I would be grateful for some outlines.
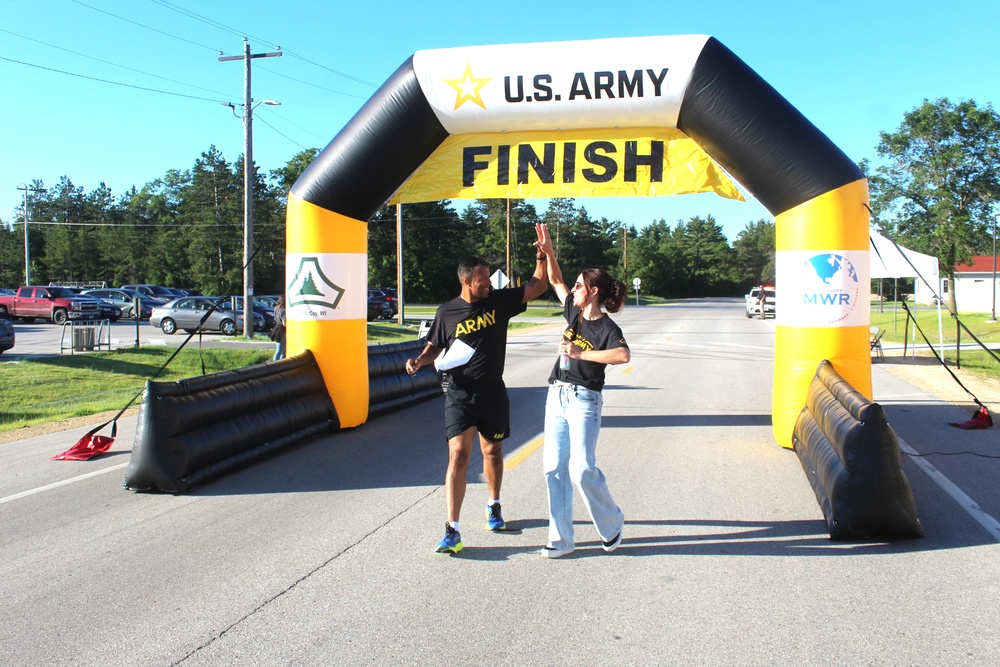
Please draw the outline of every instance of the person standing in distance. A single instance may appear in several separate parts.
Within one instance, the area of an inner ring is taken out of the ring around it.
[[[549,280],[557,296],[564,305],[564,316],[568,325],[559,346],[559,357],[550,374],[545,413],[543,463],[548,493],[549,515],[548,543],[539,551],[545,558],[558,558],[574,551],[573,503],[573,484],[578,488],[606,552],[614,551],[621,543],[625,516],[612,497],[604,474],[596,465],[596,448],[601,424],[606,365],[630,362],[630,350],[620,328],[601,308],[615,314],[622,308],[627,293],[626,286],[602,269],[589,268],[581,271],[572,288],[566,286],[550,242],[539,244],[540,251],[546,255]]]
[[[285,350],[286,320],[284,300],[283,294],[277,300],[275,304],[274,311],[275,324],[270,335],[271,339],[276,343],[276,349],[273,358],[274,362],[285,358]]]
[[[501,513],[500,496],[503,472],[502,441],[510,435],[509,401],[503,379],[508,321],[525,310],[528,302],[542,295],[547,288],[545,255],[537,255],[533,277],[522,287],[495,290],[491,288],[489,267],[483,259],[474,258],[463,260],[457,268],[462,294],[438,308],[427,337],[427,344],[418,357],[406,360],[405,368],[412,375],[421,367],[431,363],[445,350],[460,342],[473,349],[472,357],[463,364],[449,369],[450,378],[445,401],[445,423],[449,454],[445,485],[447,519],[444,537],[437,545],[436,552],[455,554],[463,549],[459,518],[467,487],[467,471],[475,435],[478,434],[489,498],[485,511],[488,530],[499,531],[507,528]],[[537,246],[542,243],[542,229],[536,224]]]

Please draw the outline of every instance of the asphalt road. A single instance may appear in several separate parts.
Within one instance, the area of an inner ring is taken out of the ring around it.
[[[577,551],[554,562],[535,555],[545,539],[547,510],[541,462],[544,380],[553,362],[558,329],[537,330],[509,338],[506,378],[514,416],[502,496],[509,531],[493,534],[481,528],[486,493],[478,454],[473,458],[462,526],[465,551],[454,557],[432,553],[444,521],[442,400],[433,400],[320,439],[182,496],[136,494],[121,490],[136,420],[123,421],[112,452],[89,462],[50,462],[87,429],[0,445],[0,665],[594,665],[858,665],[983,665],[1000,663],[1000,577],[998,461],[960,452],[997,453],[995,431],[954,430],[946,422],[968,419],[968,411],[944,403],[876,366],[873,371],[875,394],[908,452],[953,454],[903,458],[927,537],[916,541],[833,543],[796,455],[774,444],[770,424],[774,321],[747,320],[740,299],[627,309],[617,317],[634,349],[632,363],[609,371],[598,461],[627,517],[624,544],[607,555],[576,497]]]

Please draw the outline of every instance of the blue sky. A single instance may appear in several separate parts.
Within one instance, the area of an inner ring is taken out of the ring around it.
[[[64,175],[88,193],[104,182],[118,195],[162,176],[170,169],[189,170],[201,153],[214,144],[230,162],[243,154],[242,124],[221,102],[242,103],[242,62],[218,62],[219,53],[241,55],[246,35],[255,54],[283,48],[283,57],[254,60],[253,98],[280,100],[281,107],[260,106],[254,113],[254,156],[260,170],[278,169],[303,148],[325,146],[377,88],[415,51],[456,46],[699,33],[716,37],[755,70],[855,161],[874,158],[879,132],[896,130],[905,113],[931,98],[969,99],[1000,107],[1000,2],[976,0],[953,4],[916,1],[766,2],[658,3],[558,2],[453,3],[443,2],[197,0],[2,0],[0,12],[0,73],[4,102],[0,107],[0,221],[11,222],[24,194],[16,188],[37,178],[52,187]],[[661,218],[672,224],[695,215],[714,215],[732,240],[747,222],[772,216],[756,202],[735,203],[710,194],[672,197],[576,199],[595,218],[619,219],[640,227]]]

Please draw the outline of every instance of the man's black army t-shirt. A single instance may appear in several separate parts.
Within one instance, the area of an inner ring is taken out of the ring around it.
[[[527,305],[523,303],[524,287],[491,291],[488,297],[471,304],[458,297],[440,306],[428,333],[427,342],[446,351],[455,340],[460,340],[477,350],[468,364],[448,370],[453,382],[460,385],[475,382],[487,382],[501,380],[504,368],[508,322],[513,317],[526,310]]]

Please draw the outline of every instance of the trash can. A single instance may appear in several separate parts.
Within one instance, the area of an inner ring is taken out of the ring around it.
[[[96,344],[95,328],[91,326],[78,326],[73,327],[72,340],[73,350],[93,350]]]

